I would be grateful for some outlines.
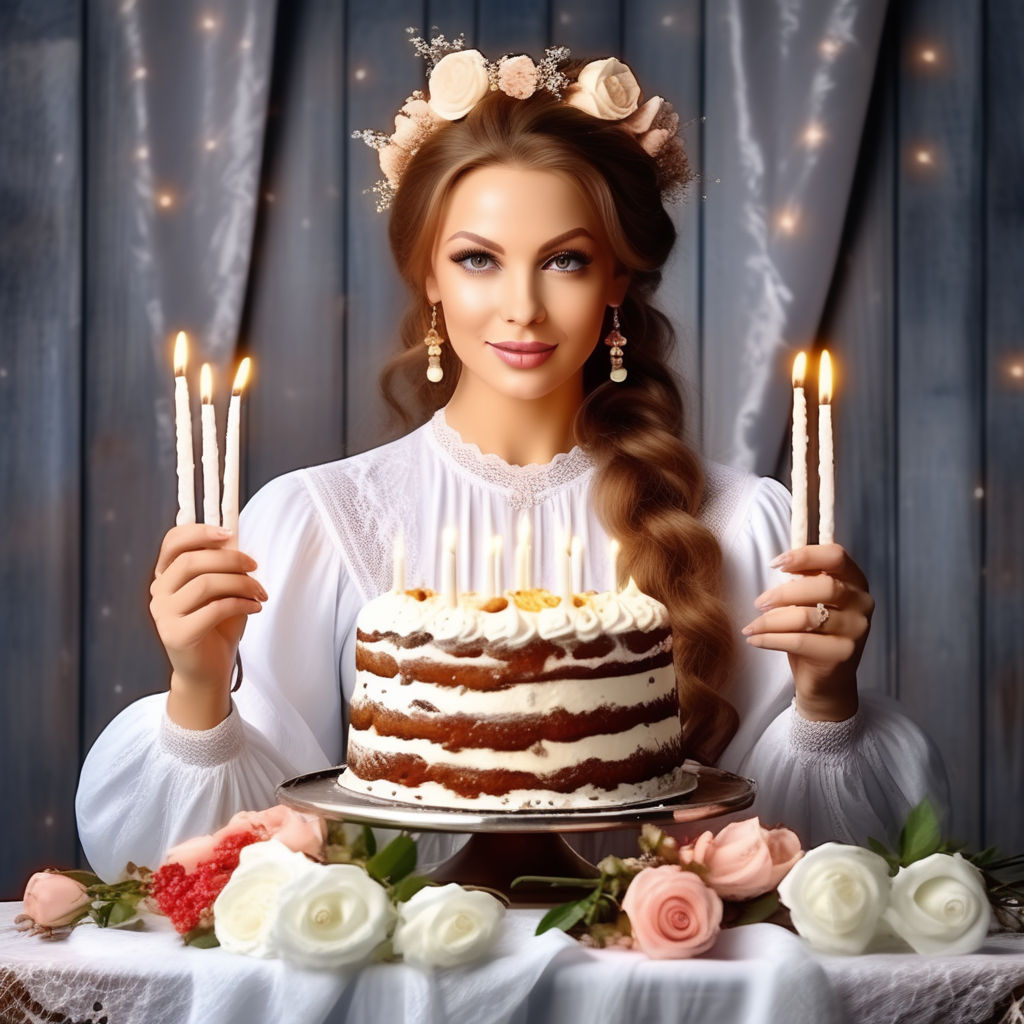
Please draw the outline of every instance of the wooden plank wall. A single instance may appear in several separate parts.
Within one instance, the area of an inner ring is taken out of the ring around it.
[[[1022,455],[1024,345],[1016,282],[1024,268],[1021,195],[1024,18],[1014,1],[904,0],[890,10],[840,255],[821,330],[843,367],[843,398],[837,406],[839,524],[870,578],[879,604],[862,671],[863,686],[901,697],[946,753],[956,803],[955,832],[1024,850],[1020,740],[1024,726],[1024,573]],[[159,540],[173,513],[174,496],[168,340],[173,324],[203,325],[210,314],[188,296],[175,267],[139,264],[139,200],[128,165],[139,109],[132,85],[132,57],[113,2],[0,1],[0,105],[7,112],[0,168],[0,505],[4,510],[0,597],[0,774],[20,826],[0,844],[0,897],[14,897],[33,867],[75,860],[72,800],[80,756],[119,707],[164,685],[166,663],[148,619],[146,591]],[[259,369],[247,411],[246,492],[285,470],[363,450],[389,436],[375,385],[403,296],[387,250],[385,223],[362,190],[379,177],[373,152],[348,138],[352,128],[387,128],[401,98],[421,83],[404,31],[408,25],[459,33],[488,53],[564,42],[582,56],[621,52],[647,87],[670,97],[685,120],[701,113],[709,68],[729,58],[708,30],[712,1],[530,0],[513,5],[471,0],[290,0],[264,26],[272,75],[251,277],[239,316],[238,353],[220,352],[224,368],[243,350],[255,354]],[[701,379],[706,321],[705,204],[694,196],[676,211],[681,243],[666,276],[664,299],[680,334],[679,370],[692,382]],[[140,2],[147,32],[174,33],[175,11],[200,9]],[[181,256],[185,229],[161,221],[158,249]],[[698,169],[707,131],[696,121],[684,136]],[[192,217],[189,246],[202,246],[203,219]],[[691,388],[691,424],[702,421],[697,389]],[[227,16],[240,10],[237,0],[210,1]],[[168,322],[154,328],[154,293]]]

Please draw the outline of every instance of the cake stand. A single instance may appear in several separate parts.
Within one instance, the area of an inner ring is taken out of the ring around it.
[[[757,786],[753,781],[716,768],[687,764],[679,785],[656,800],[599,810],[528,810],[511,812],[444,809],[383,799],[348,791],[336,782],[343,765],[294,778],[278,786],[277,799],[291,807],[327,818],[385,828],[470,834],[469,842],[429,874],[434,881],[487,887],[502,892],[516,905],[547,905],[579,897],[580,890],[539,885],[510,887],[513,879],[524,874],[560,877],[597,877],[597,869],[565,843],[563,834],[636,829],[643,823],[696,822],[746,808],[753,802]]]

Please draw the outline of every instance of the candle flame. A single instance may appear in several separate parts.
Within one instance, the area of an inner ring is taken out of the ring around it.
[[[213,396],[212,369],[209,363],[204,363],[201,368],[200,377],[200,382],[201,402],[204,404],[211,404]]]
[[[232,389],[232,394],[237,396],[241,394],[245,387],[249,377],[251,361],[250,357],[245,357],[242,361],[237,370]]]
[[[832,364],[830,356],[827,350],[822,350],[819,366],[819,404],[830,404],[832,400],[833,388],[833,379]]]
[[[792,375],[792,382],[794,387],[803,387],[806,373],[807,356],[805,351],[799,352],[794,361]]]
[[[176,376],[182,376],[186,373],[188,344],[185,331],[179,331],[176,337],[173,360],[174,364],[174,371]]]

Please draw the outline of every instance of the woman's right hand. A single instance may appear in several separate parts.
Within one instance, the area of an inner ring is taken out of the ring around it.
[[[236,534],[217,527],[195,524],[172,527],[164,537],[151,586],[150,612],[172,666],[171,690],[166,711],[174,722],[188,729],[209,729],[224,719],[230,711],[230,681],[239,643],[248,615],[259,612],[268,596],[258,581],[248,574],[257,568],[255,560],[231,545]]]

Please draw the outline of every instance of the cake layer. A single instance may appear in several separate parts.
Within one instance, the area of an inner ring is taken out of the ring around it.
[[[411,751],[382,753],[362,751],[353,741],[349,753],[349,769],[343,777],[345,786],[385,798],[392,796],[390,787],[394,784],[416,790],[428,783],[435,783],[450,795],[442,804],[443,794],[434,791],[433,804],[448,806],[463,800],[475,800],[486,796],[499,798],[493,806],[504,806],[499,799],[516,790],[544,791],[570,796],[585,788],[599,801],[601,789],[609,793],[624,784],[644,784],[655,778],[671,774],[682,762],[681,742],[677,735],[670,743],[656,749],[636,750],[627,757],[615,760],[595,757],[549,772],[534,772],[496,766],[489,768],[445,762],[432,762]],[[351,774],[361,781],[349,780]]]
[[[678,707],[676,695],[672,692],[647,703],[638,703],[627,707],[599,706],[587,711],[572,713],[562,708],[531,714],[506,713],[487,718],[462,713],[444,714],[426,701],[411,701],[408,714],[374,700],[361,701],[351,709],[350,720],[353,736],[372,730],[378,736],[392,737],[405,741],[422,739],[433,743],[450,752],[470,747],[506,751],[526,750],[543,741],[566,743],[672,719],[678,730]]]

